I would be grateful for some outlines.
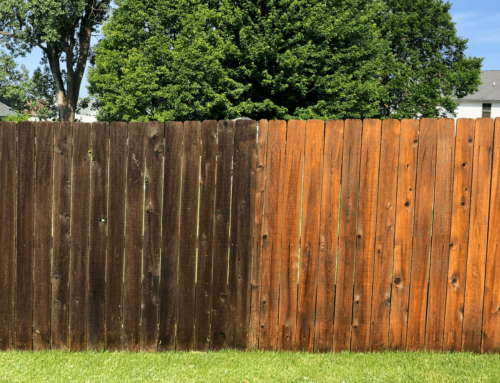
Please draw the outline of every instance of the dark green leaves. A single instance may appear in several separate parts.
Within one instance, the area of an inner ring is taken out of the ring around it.
[[[439,0],[386,0],[382,2],[367,0],[230,0],[210,1],[180,0],[120,0],[110,20],[103,29],[105,37],[95,51],[95,67],[89,71],[90,93],[97,98],[100,110],[99,118],[105,120],[182,120],[224,119],[244,116],[254,118],[308,119],[431,116],[454,111],[456,104],[451,97],[469,94],[479,83],[480,59],[468,59],[464,54],[466,40],[458,38],[446,6]]]

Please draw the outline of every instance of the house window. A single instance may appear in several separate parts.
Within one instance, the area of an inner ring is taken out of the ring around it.
[[[490,103],[483,103],[482,106],[482,117],[485,118],[490,118],[491,116],[491,110],[492,104]]]

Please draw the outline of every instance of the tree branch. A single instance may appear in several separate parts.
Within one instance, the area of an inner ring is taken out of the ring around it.
[[[79,87],[84,74],[88,57],[88,54],[90,47],[92,32],[92,23],[89,19],[84,17],[82,21],[80,26],[79,37],[79,56],[77,60],[77,64],[75,70],[75,74],[77,78],[77,82],[74,84]]]
[[[16,38],[18,37],[10,33],[6,32],[0,31],[0,35],[3,35],[9,37]]]

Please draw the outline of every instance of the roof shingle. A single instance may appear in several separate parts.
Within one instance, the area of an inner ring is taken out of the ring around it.
[[[481,80],[483,84],[479,85],[478,91],[473,94],[470,94],[465,97],[457,100],[460,101],[468,100],[487,101],[500,101],[500,70],[492,70],[488,71],[483,71],[481,74]]]
[[[0,118],[5,117],[9,115],[14,115],[16,114],[15,111],[6,105],[0,102]]]

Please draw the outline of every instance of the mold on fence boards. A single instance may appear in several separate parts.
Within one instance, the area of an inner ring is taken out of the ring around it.
[[[228,121],[70,124],[66,123],[0,122],[0,285],[0,350],[120,350],[139,351],[247,349],[302,350],[307,352],[405,350],[500,352],[500,257],[498,253],[500,188],[500,120],[485,119],[469,120],[425,119],[420,120],[392,120]]]

